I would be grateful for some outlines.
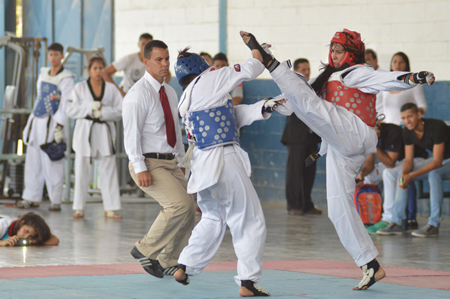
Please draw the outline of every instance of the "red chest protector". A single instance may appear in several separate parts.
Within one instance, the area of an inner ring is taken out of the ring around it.
[[[365,123],[370,127],[374,127],[376,124],[376,94],[367,94],[358,89],[345,86],[342,82],[342,74],[347,73],[350,69],[362,66],[363,65],[356,65],[342,71],[336,72],[332,74],[327,84],[326,93],[326,101],[330,102],[343,107],[349,111],[355,114]]]

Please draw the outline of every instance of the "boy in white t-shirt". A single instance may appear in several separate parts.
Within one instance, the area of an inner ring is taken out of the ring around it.
[[[153,36],[148,33],[144,33],[140,36],[138,45],[140,49],[139,53],[133,53],[128,55],[113,63],[105,69],[104,76],[104,80],[112,83],[117,86],[123,96],[125,96],[126,92],[133,86],[135,82],[142,78],[145,73],[146,68],[143,62],[144,47],[149,41],[153,40]],[[120,83],[120,87],[113,81],[112,75],[118,71],[124,71],[123,81]]]

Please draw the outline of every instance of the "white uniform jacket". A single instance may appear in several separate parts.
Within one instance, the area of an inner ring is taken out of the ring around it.
[[[414,85],[407,84],[396,78],[409,73],[407,72],[390,72],[376,71],[369,65],[364,65],[366,66],[356,68],[351,71],[342,78],[340,78],[342,83],[347,86],[353,88],[357,88],[365,93],[373,94],[377,94],[381,91],[393,91],[406,90],[414,87]],[[277,110],[280,114],[289,115],[293,113],[288,100],[284,105],[279,107]],[[326,140],[322,136],[322,145],[319,154],[322,155],[326,154],[327,144]],[[376,152],[375,144],[367,153],[367,155]],[[317,77],[311,79],[308,83],[313,84]],[[325,100],[326,93],[324,93],[320,97]],[[314,132],[314,125],[310,127]]]
[[[103,156],[109,156],[114,154],[113,145],[115,145],[116,135],[115,122],[121,120],[122,110],[122,96],[115,86],[111,83],[105,81],[105,87],[102,93],[101,103],[102,105],[101,109],[102,115],[99,120],[107,123],[95,123],[91,120],[85,119],[86,117],[91,118],[93,117],[92,105],[94,98],[88,86],[87,81],[83,81],[76,84],[68,102],[66,112],[69,117],[76,119],[75,127],[73,135],[73,150],[79,155],[86,157],[95,157],[98,153]]]
[[[218,70],[212,70],[203,74],[197,82],[192,90],[191,97],[191,102],[189,106],[188,112],[198,111],[225,105],[229,98],[229,92],[241,82],[256,79],[264,70],[264,66],[259,60],[252,58],[248,58],[244,63],[230,67],[225,67]],[[192,154],[191,163],[191,175],[188,182],[188,193],[192,194],[198,192],[216,184],[222,172],[224,164],[224,150],[223,146],[201,150],[195,146]],[[262,116],[262,108],[265,101],[260,101],[252,105],[239,105],[234,107],[236,122],[238,128],[249,125],[255,121],[270,117],[270,115]],[[239,155],[243,166],[248,176],[251,176],[251,167],[248,154],[237,145],[233,145],[237,155]],[[181,117],[185,123],[189,113],[187,113]],[[182,101],[187,94],[183,94],[180,101]]]
[[[43,144],[50,142],[54,140],[54,130],[57,124],[65,125],[67,121],[66,108],[69,97],[74,87],[74,79],[75,75],[69,71],[64,69],[63,72],[69,73],[69,77],[62,79],[59,83],[57,88],[61,93],[60,103],[58,109],[54,115],[53,113],[49,129],[48,136],[46,141],[48,116],[40,117],[36,117],[33,112],[30,114],[25,128],[24,129],[23,134],[24,144],[38,148]],[[42,69],[37,81],[37,93],[40,93],[41,80],[43,72],[49,72],[51,68],[42,68]]]

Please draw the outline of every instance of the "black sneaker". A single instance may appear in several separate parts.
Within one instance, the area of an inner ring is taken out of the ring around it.
[[[408,218],[407,223],[406,229],[409,230],[417,230],[419,226],[418,227],[418,223],[416,219],[409,219]]]
[[[134,246],[131,252],[130,252],[133,257],[139,262],[145,271],[151,275],[156,277],[158,278],[162,278],[165,276],[164,275],[160,268],[161,267],[158,261],[153,259],[150,259],[146,257],[135,247]]]
[[[178,270],[178,266],[175,266],[164,268],[160,265],[159,264],[160,269],[163,273],[164,275],[168,275],[173,276],[174,273]]]

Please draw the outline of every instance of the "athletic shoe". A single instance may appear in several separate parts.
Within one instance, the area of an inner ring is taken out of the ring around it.
[[[404,231],[401,225],[399,225],[393,222],[390,222],[385,228],[377,230],[376,234],[385,235],[400,235],[404,233]]]
[[[170,267],[164,269],[161,265],[159,265],[160,269],[163,273],[164,275],[168,275],[173,276],[174,273],[178,270],[178,266],[174,266]]]
[[[146,257],[135,247],[134,246],[131,252],[130,252],[133,257],[139,262],[145,271],[151,275],[156,277],[158,278],[162,278],[165,276],[164,275],[160,268],[161,267],[158,261],[153,259],[150,259]]]
[[[381,221],[371,226],[365,228],[369,234],[376,234],[378,230],[385,228],[388,224],[388,223],[384,221]]]
[[[265,296],[270,296],[269,292],[263,289],[250,280],[242,280],[241,283],[241,288],[239,292],[242,297]]]
[[[418,223],[416,219],[408,219],[407,222],[407,228],[405,229],[410,230],[417,230],[419,226],[418,227]]]
[[[431,225],[429,224],[427,224],[427,225],[418,230],[412,232],[411,235],[417,237],[437,237],[439,233],[439,228]]]

